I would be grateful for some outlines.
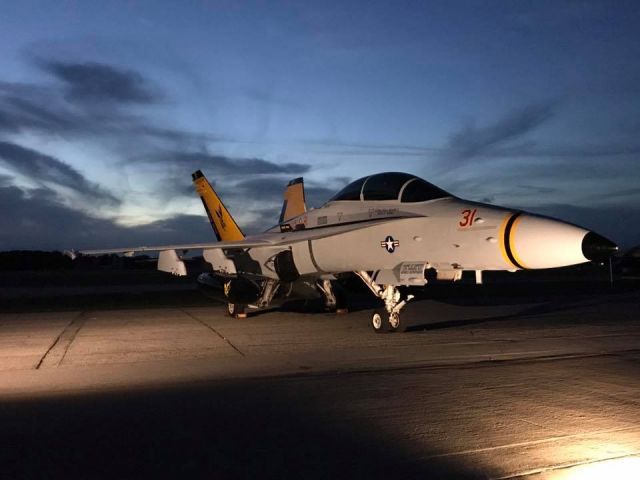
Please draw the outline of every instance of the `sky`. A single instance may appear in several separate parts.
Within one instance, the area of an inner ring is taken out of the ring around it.
[[[381,171],[404,171],[416,174],[460,197],[550,215],[590,228],[629,248],[640,243],[640,6],[636,1],[370,1],[355,2],[121,1],[2,1],[0,17],[0,250],[115,247],[215,240],[201,204],[191,187],[191,173],[200,168],[214,185],[244,231],[258,232],[276,224],[285,185],[292,178],[304,176],[309,206],[319,206],[350,180]]]

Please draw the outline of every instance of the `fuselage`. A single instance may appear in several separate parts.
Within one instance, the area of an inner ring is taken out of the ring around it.
[[[454,278],[464,270],[507,270],[553,268],[582,263],[594,259],[598,254],[611,253],[615,247],[613,243],[585,229],[569,223],[516,210],[460,199],[414,176],[398,173],[384,173],[356,180],[323,206],[300,215],[270,230],[268,234],[280,239],[291,238],[289,259],[299,274],[314,276],[353,271],[395,271],[407,265],[422,265],[436,270],[445,278]],[[250,250],[249,254],[257,265],[262,265],[261,275],[278,278],[278,273],[268,265],[283,248],[274,249],[264,248]]]

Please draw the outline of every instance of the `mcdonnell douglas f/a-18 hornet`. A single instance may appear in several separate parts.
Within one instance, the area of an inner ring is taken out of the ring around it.
[[[259,309],[269,306],[276,296],[285,297],[296,291],[312,288],[323,296],[328,309],[336,308],[335,282],[341,275],[353,272],[384,304],[384,310],[375,311],[370,318],[375,332],[396,331],[400,325],[400,311],[413,296],[400,286],[424,286],[427,282],[426,271],[434,272],[438,280],[458,281],[464,271],[475,271],[477,281],[481,282],[482,271],[497,270],[546,269],[606,259],[617,250],[617,246],[600,235],[569,223],[524,212],[461,199],[414,175],[394,172],[365,176],[347,185],[320,208],[307,210],[304,199],[304,186],[301,178],[292,180],[285,190],[284,203],[278,224],[264,233],[246,237],[201,171],[197,171],[192,176],[218,241],[207,243],[80,251],[87,255],[122,253],[129,256],[139,252],[159,252],[158,270],[186,276],[186,266],[181,256],[188,250],[201,250],[213,273],[209,276],[222,284],[230,315],[243,316],[247,308]]]

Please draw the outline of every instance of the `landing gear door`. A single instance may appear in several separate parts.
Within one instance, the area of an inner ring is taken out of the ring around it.
[[[427,267],[427,264],[423,262],[403,262],[396,268],[398,277],[401,285],[408,285],[423,286],[427,283],[425,277],[424,273]]]
[[[395,267],[394,269],[380,270],[375,276],[376,283],[386,285],[422,286],[424,286],[427,282],[424,273],[429,265],[424,262],[403,262]]]

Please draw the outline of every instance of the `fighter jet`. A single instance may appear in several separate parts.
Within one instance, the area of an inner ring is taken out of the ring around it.
[[[304,186],[302,178],[291,181],[285,192],[285,200],[278,224],[261,234],[246,237],[201,171],[196,171],[192,177],[217,238],[218,242],[81,251],[77,253],[88,255],[121,253],[129,256],[141,252],[159,252],[158,269],[177,275],[187,275],[182,255],[187,251],[201,250],[212,271],[212,278],[222,283],[230,316],[244,316],[247,308],[256,309],[268,307],[277,295],[289,295],[302,287],[314,287],[324,298],[328,309],[337,307],[334,283],[342,274],[353,272],[384,304],[384,309],[374,311],[370,319],[372,328],[378,333],[397,331],[401,324],[400,313],[412,296],[402,286],[424,287],[427,283],[426,271],[434,272],[438,280],[459,281],[464,271],[476,271],[476,281],[481,284],[483,271],[537,269],[553,268],[606,259],[619,249],[614,243],[598,234],[570,223],[517,210],[462,199],[414,175],[397,172],[378,173],[360,178],[347,185],[319,208],[307,210],[304,199]]]

